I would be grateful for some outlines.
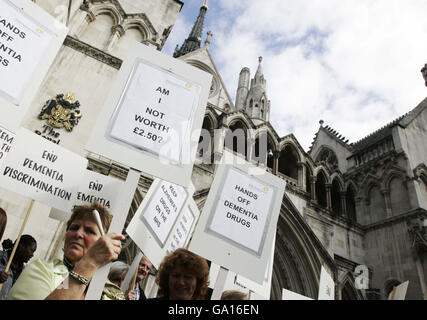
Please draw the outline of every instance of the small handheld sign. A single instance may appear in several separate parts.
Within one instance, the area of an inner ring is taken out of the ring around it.
[[[26,0],[0,0],[0,33],[2,37],[0,43],[1,50],[0,55],[0,104],[2,108],[2,116],[0,116],[0,125],[13,132],[17,130],[42,81],[61,46],[68,32],[66,27],[33,2]]]
[[[184,246],[188,240],[199,215],[197,207],[192,198],[195,188],[191,185],[189,189],[159,179],[155,179],[142,202],[128,226],[126,232],[143,252],[147,255],[154,267],[158,268],[163,258],[173,247]]]
[[[86,149],[159,178],[185,187],[189,185],[194,162],[212,76],[207,73],[135,41],[122,65],[110,94],[105,101],[104,110],[100,115],[87,144]]]

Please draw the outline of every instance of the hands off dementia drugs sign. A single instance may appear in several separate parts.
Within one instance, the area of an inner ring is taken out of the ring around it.
[[[138,60],[135,66],[128,85],[112,122],[110,136],[136,147],[167,158],[176,163],[181,163],[182,142],[180,137],[190,139],[189,122],[195,105],[196,99],[200,93],[200,86],[170,73],[166,73],[159,68]]]
[[[279,214],[286,183],[281,179],[265,171],[254,170],[254,166],[247,162],[241,163],[238,158],[225,150],[221,161],[217,168],[213,183],[189,247],[190,250],[219,265],[244,277],[261,284],[263,283],[266,269],[271,256],[271,252]],[[258,175],[251,175],[250,172],[258,172]],[[233,163],[227,163],[230,159]]]
[[[140,43],[134,42],[120,69],[114,84],[105,101],[104,109],[99,117],[86,146],[87,150],[101,155],[166,181],[186,187],[190,184],[192,171],[212,77],[210,74],[157,51]]]
[[[75,194],[81,181],[87,165],[87,160],[37,135],[26,129],[21,128],[17,133],[10,151],[3,163],[0,169],[0,186],[7,189],[60,210],[66,210],[74,199]]]
[[[16,105],[20,103],[23,93],[37,65],[42,58],[49,46],[52,36],[49,31],[36,22],[29,16],[24,14],[10,2],[6,0],[0,0],[0,91]]]
[[[0,0],[0,103],[2,110],[0,117],[0,125],[14,132],[18,129],[26,111],[63,42],[68,30],[65,26],[58,22],[54,18],[33,2],[26,0]]]
[[[215,210],[212,215],[211,221],[208,226],[208,230],[233,241],[233,242],[250,250],[259,255],[261,247],[266,234],[266,229],[274,193],[273,187],[253,177],[248,176],[234,167],[229,169],[224,179],[223,187]]]

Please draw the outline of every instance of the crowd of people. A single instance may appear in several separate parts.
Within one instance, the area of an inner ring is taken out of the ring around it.
[[[0,300],[72,300],[85,299],[90,280],[99,268],[111,262],[107,280],[101,296],[101,300],[146,300],[147,297],[142,286],[143,280],[147,278],[153,268],[152,264],[144,254],[140,260],[132,276],[132,280],[126,290],[122,290],[122,285],[125,278],[130,269],[130,265],[118,259],[125,237],[117,233],[107,233],[112,219],[111,215],[106,208],[95,201],[92,205],[75,206],[71,216],[67,222],[62,259],[56,258],[48,261],[41,259],[35,259],[30,262],[37,248],[37,241],[31,235],[25,234],[19,237],[13,242],[9,239],[2,241],[3,251],[0,251]],[[207,260],[184,248],[179,248],[165,256],[156,273],[156,283],[158,287],[157,296],[149,299],[164,300],[201,300],[208,299],[209,271],[209,265]],[[221,300],[247,300],[247,294],[233,290],[227,290],[221,296]],[[7,212],[0,207],[0,240],[2,239],[7,223]],[[100,226],[93,214],[94,210],[98,211],[101,222]]]

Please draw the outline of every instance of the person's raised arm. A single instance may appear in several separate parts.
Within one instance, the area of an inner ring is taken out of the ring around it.
[[[84,282],[90,281],[97,269],[109,262],[117,259],[121,249],[121,241],[125,239],[123,235],[115,233],[111,233],[105,235],[100,238],[89,248],[87,252],[75,265],[70,274],[59,287],[46,297],[47,300],[65,300],[84,299],[84,293],[88,284]]]

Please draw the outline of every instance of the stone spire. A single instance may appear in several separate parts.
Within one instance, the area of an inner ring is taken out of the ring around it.
[[[270,100],[268,100],[266,92],[266,81],[264,77],[261,65],[262,57],[259,57],[259,64],[256,73],[254,77],[250,82],[250,87],[245,98],[244,108],[249,116],[256,122],[260,122],[269,121],[270,109]],[[239,104],[242,99],[239,94]],[[247,79],[247,72],[244,78]],[[242,75],[243,69],[241,73]]]
[[[194,25],[188,37],[184,42],[180,49],[176,48],[173,57],[177,58],[195,50],[199,49],[201,46],[201,40],[204,20],[208,7],[208,0],[204,0],[203,4],[200,8],[200,12]]]

